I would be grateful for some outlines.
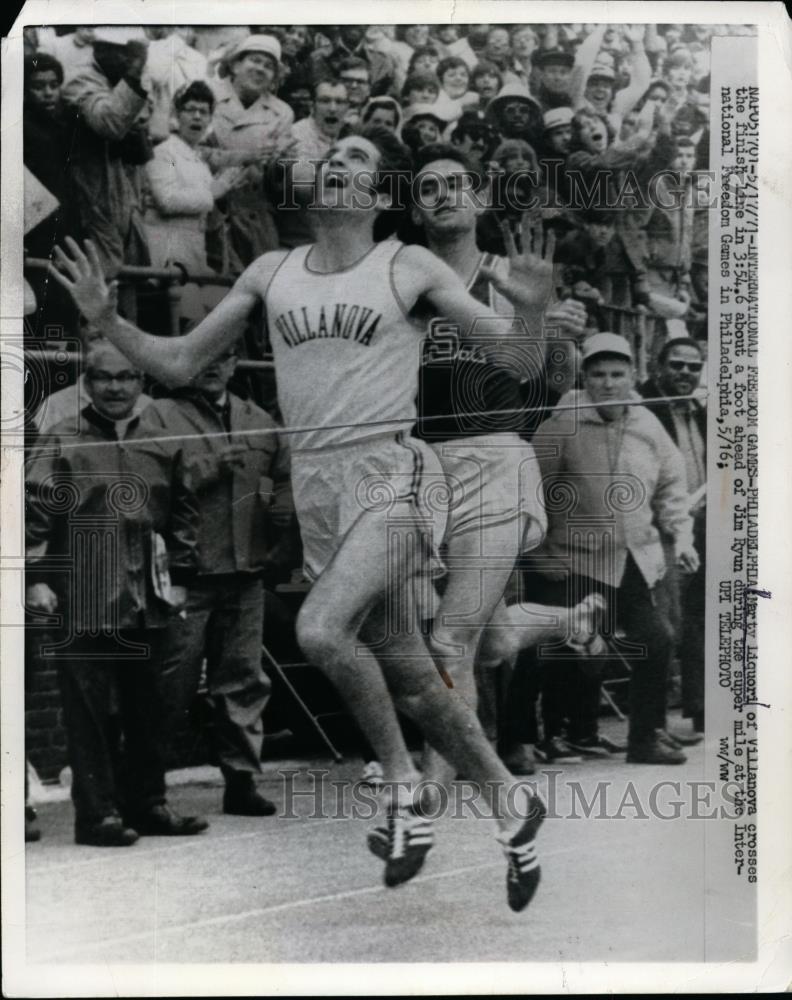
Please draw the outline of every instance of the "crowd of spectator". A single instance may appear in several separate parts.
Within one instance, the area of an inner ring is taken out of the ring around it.
[[[191,276],[214,272],[237,274],[264,250],[311,241],[310,223],[304,211],[279,209],[290,174],[283,163],[321,158],[343,129],[362,124],[384,124],[415,150],[430,142],[449,140],[502,181],[501,192],[518,190],[506,182],[514,174],[533,170],[531,188],[548,224],[559,229],[559,287],[589,303],[593,329],[610,326],[606,306],[643,307],[680,334],[702,337],[706,326],[706,208],[697,206],[698,171],[707,169],[710,38],[735,27],[712,25],[520,25],[295,26],[249,27],[42,28],[26,30],[24,162],[61,203],[57,213],[27,236],[28,255],[49,256],[54,239],[65,234],[94,238],[109,275],[126,265],[177,263]],[[483,250],[503,251],[499,228],[484,218],[481,235]],[[514,197],[494,198],[493,215],[514,212]]]
[[[690,495],[705,482],[703,411],[697,404],[672,401],[697,389],[706,357],[708,204],[696,197],[707,165],[710,39],[734,25],[474,25],[29,28],[25,32],[24,165],[58,201],[58,208],[25,234],[26,255],[45,259],[66,236],[92,239],[109,278],[131,266],[178,267],[203,297],[205,278],[237,275],[262,252],[312,242],[311,214],[301,190],[302,164],[321,159],[344,131],[375,123],[392,131],[415,153],[432,142],[447,141],[491,179],[492,205],[480,218],[478,237],[482,251],[504,253],[503,219],[516,226],[529,203],[556,232],[556,294],[586,304],[589,334],[615,329],[615,312],[652,318],[654,369],[644,395],[669,398],[656,412],[684,457]],[[51,323],[75,334],[85,344],[84,370],[59,414],[87,413],[87,422],[65,430],[52,398],[36,422],[40,431],[76,435],[68,461],[43,451],[30,466],[32,550],[62,546],[52,487],[90,455],[101,464],[110,452],[77,445],[159,433],[214,434],[218,446],[193,441],[148,455],[149,496],[170,492],[171,499],[137,517],[124,594],[109,594],[96,622],[119,629],[129,647],[156,648],[169,711],[183,711],[206,657],[208,684],[217,706],[227,812],[271,812],[251,782],[260,753],[260,718],[269,690],[260,663],[262,553],[254,554],[252,519],[262,512],[237,503],[238,495],[267,503],[289,480],[274,436],[265,434],[266,447],[233,445],[225,432],[273,427],[269,414],[228,391],[236,357],[222,358],[185,397],[149,402],[141,376],[100,339],[92,343],[55,283],[33,269],[26,275],[37,302],[28,327],[39,334]],[[72,753],[78,840],[124,844],[139,832],[199,833],[203,820],[176,816],[164,803],[161,736],[146,738],[156,752],[123,767],[124,787],[95,761],[111,759],[116,698],[66,658],[63,685],[67,725],[85,753]],[[668,583],[667,609],[652,623],[668,650],[679,636],[688,674],[686,713],[703,728],[702,568],[692,578]],[[544,737],[512,718],[512,745],[544,744],[546,759],[571,757],[561,737],[571,719],[573,743],[595,752],[598,682],[559,705],[559,669],[543,689]],[[178,537],[180,524],[194,559],[177,606],[187,608],[190,626],[146,613],[171,595],[156,594],[156,539]],[[30,571],[28,608],[48,614],[71,599]],[[120,691],[128,752],[139,734],[141,689]],[[91,656],[118,663],[118,652],[92,648]],[[92,629],[80,627],[82,657]],[[513,697],[534,704],[537,692],[517,694]],[[703,515],[699,514],[695,534],[703,540]]]

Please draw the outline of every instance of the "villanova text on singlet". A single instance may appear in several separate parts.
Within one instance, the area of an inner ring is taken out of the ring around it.
[[[431,442],[437,442],[522,429],[520,411],[525,403],[520,381],[514,374],[492,360],[493,352],[479,343],[465,342],[454,325],[435,318],[430,303],[420,299],[414,311],[415,317],[431,328],[424,342],[419,376],[418,419],[414,432],[415,436]],[[491,283],[480,274],[482,265],[492,266],[496,258],[484,253],[467,289],[474,298],[498,312]]]
[[[274,275],[266,295],[266,315],[274,359],[278,399],[286,426],[317,428],[288,437],[294,451],[354,443],[369,437],[408,431],[416,415],[415,400],[422,333],[406,316],[393,290],[392,266],[402,244],[392,239],[375,245],[360,261],[346,269],[324,274],[309,269],[312,245],[299,247],[290,252]]]

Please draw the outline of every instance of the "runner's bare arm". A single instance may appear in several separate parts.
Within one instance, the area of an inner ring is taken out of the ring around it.
[[[253,262],[239,278],[226,296],[194,330],[182,337],[164,337],[148,334],[118,315],[116,310],[117,292],[115,283],[107,285],[95,247],[90,241],[85,241],[85,252],[68,236],[66,242],[70,255],[58,246],[55,250],[56,267],[52,269],[53,275],[69,292],[81,312],[136,365],[166,385],[173,386],[186,384],[240,337],[250,313],[260,299],[264,298],[271,279],[285,254],[281,252],[267,253]]]
[[[485,321],[493,332],[505,335],[507,331],[502,318],[472,297],[452,269],[429,251],[417,246],[407,246],[395,259],[394,276],[397,292],[408,307],[413,305],[418,296],[425,295],[442,315],[458,323],[464,336],[471,334],[475,325],[478,330]],[[552,231],[542,247],[543,237],[541,226],[524,217],[521,232],[523,251],[519,252],[510,230],[504,226],[504,236],[510,265],[506,274],[492,267],[482,271],[500,293],[510,301],[517,315],[523,319],[530,335],[542,336],[542,317],[553,291],[553,255],[555,240]],[[524,337],[525,328],[515,332]]]
[[[444,262],[428,250],[417,245],[404,246],[394,260],[393,277],[395,289],[406,311],[410,311],[418,299],[424,296],[429,299],[438,314],[458,324],[462,336],[470,336],[475,328],[482,330],[482,324],[490,320],[500,324],[501,329],[506,329],[503,320],[498,318],[496,313],[471,296],[459,276]]]

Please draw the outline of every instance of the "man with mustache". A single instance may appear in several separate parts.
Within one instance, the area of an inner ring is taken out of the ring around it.
[[[697,399],[681,399],[695,394],[700,385],[704,364],[701,345],[691,338],[674,338],[664,345],[657,359],[657,374],[638,388],[644,398],[667,397],[667,402],[648,404],[681,452],[685,463],[688,495],[695,498],[706,484],[706,410]],[[704,732],[704,619],[706,568],[704,556],[706,533],[706,499],[702,495],[693,506],[694,534],[697,549],[702,555],[700,566],[692,576],[673,578],[670,586],[678,588],[679,630],[677,645],[681,668],[683,716],[691,720],[694,736]]]

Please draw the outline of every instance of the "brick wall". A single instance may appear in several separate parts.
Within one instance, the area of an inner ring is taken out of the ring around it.
[[[60,695],[55,666],[34,658],[27,663],[25,706],[25,723],[26,745],[28,757],[42,780],[56,779],[60,771],[66,764],[66,738],[63,723]]]

